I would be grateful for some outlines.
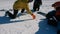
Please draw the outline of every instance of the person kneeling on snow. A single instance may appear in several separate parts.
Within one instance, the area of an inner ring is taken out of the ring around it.
[[[15,17],[16,19],[17,14],[20,9],[26,9],[27,10],[27,14],[28,12],[32,17],[34,20],[36,17],[29,8],[28,3],[29,0],[19,0],[15,1],[15,3],[13,5],[13,10],[14,10],[12,15],[9,11],[6,12],[10,18],[14,19]]]
[[[56,1],[53,5],[52,3],[52,6],[55,10],[52,11],[47,14],[46,16],[48,20],[49,25],[50,24],[54,24],[52,25],[56,24],[57,28],[58,29],[57,34],[60,34],[60,1],[57,2]]]
[[[60,1],[59,1],[55,3],[54,3],[52,7],[54,7],[56,10],[55,16],[57,20],[57,30],[58,28],[57,34],[60,34]]]

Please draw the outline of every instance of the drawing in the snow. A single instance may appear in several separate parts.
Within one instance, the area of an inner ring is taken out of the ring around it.
[[[25,9],[23,13],[21,13],[21,10],[18,11],[17,16],[15,19],[11,19],[6,13],[8,11],[13,14],[14,9],[13,11],[13,5],[15,1],[18,1],[16,0],[0,0],[0,34],[57,34],[57,30],[58,28],[54,26],[48,24],[46,17],[46,13],[47,15],[49,11],[50,13],[51,10],[55,10],[54,9],[52,6],[52,4],[53,4],[58,1],[60,1],[60,0],[42,0],[42,5],[40,6],[39,7],[39,11],[37,11],[38,9],[38,7],[35,12],[33,9],[34,1],[36,0],[31,0],[33,1],[28,3],[29,8],[36,17],[35,19],[32,19],[32,16],[26,12],[28,11],[26,10]],[[38,4],[37,3],[37,5],[38,5]]]

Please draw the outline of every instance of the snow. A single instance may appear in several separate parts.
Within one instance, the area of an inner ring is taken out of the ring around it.
[[[37,11],[33,13],[36,15],[36,19],[33,20],[31,16],[29,14],[23,15],[20,16],[15,19],[8,19],[10,18],[3,16],[5,15],[5,11],[0,11],[0,34],[56,34],[56,30],[58,29],[54,28],[56,27],[50,26],[47,24],[47,20],[42,20],[40,19],[45,19],[45,17],[39,14],[37,14]],[[55,2],[60,0],[42,0],[43,3],[41,7],[39,8],[41,8],[40,11],[41,12],[47,13],[51,10],[52,10],[54,9],[50,6]],[[6,10],[12,9],[13,3],[17,0],[0,0],[0,9],[8,9]],[[30,10],[31,9],[33,8],[33,2],[29,3]]]

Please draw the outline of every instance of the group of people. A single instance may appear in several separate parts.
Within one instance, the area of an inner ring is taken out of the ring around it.
[[[13,14],[8,11],[6,13],[11,19],[15,19],[19,10],[21,9],[21,13],[25,13],[24,12],[25,9],[29,15],[30,14],[34,20],[36,17],[33,13],[29,8],[28,3],[32,2],[34,0],[16,0],[14,4],[13,5]],[[36,0],[34,1],[33,10],[35,11],[39,10],[39,8],[42,3],[42,1],[40,0]]]
[[[33,0],[16,0],[14,4],[13,5],[13,14],[8,11],[6,12],[8,16],[12,19],[15,19],[17,16],[18,11],[21,9],[21,13],[24,13],[24,10],[27,10],[27,13],[31,15],[34,20],[36,17],[33,13],[29,8],[28,3],[32,2]],[[53,4],[52,3],[52,7],[54,7],[55,11],[54,9],[55,13],[54,15],[59,21],[60,19],[60,1],[58,2],[57,2]],[[34,0],[33,8],[34,11],[39,11],[40,7],[42,4],[42,0]],[[60,33],[60,30],[58,30],[58,33]],[[52,15],[53,15],[53,14],[52,13]]]

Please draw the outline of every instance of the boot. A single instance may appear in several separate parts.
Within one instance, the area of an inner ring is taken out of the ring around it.
[[[33,14],[31,14],[32,18],[35,19],[37,17]]]

